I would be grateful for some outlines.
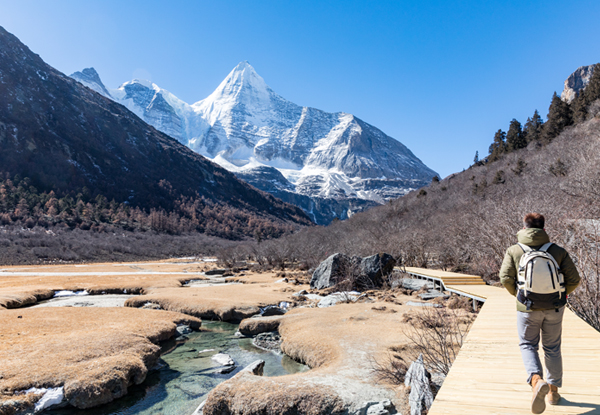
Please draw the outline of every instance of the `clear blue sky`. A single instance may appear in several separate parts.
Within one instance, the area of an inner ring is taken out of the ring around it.
[[[107,86],[113,88],[135,77],[146,77],[190,104],[207,96],[239,61],[247,60],[276,92],[294,103],[333,112],[348,111],[404,143],[429,166],[444,176],[470,166],[476,149],[484,156],[497,128],[507,129],[512,117],[524,122],[537,108],[545,119],[552,92],[561,92],[565,78],[579,66],[600,62],[600,1],[580,1],[281,1],[226,1],[0,0],[0,24],[19,38],[51,65],[68,74],[93,65]]]

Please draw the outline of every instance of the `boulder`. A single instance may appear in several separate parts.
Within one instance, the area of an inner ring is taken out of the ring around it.
[[[333,286],[347,277],[358,263],[357,259],[340,253],[335,253],[322,262],[313,273],[310,283],[310,287],[314,289],[321,289],[328,288]]]
[[[433,282],[427,280],[417,279],[405,278],[403,279],[402,280],[402,287],[410,290],[417,291],[424,287],[428,288],[429,289],[434,289],[434,285]]]
[[[244,368],[243,371],[249,372],[257,376],[262,376],[265,364],[265,360],[256,360]]]
[[[272,316],[270,317],[254,317],[242,320],[239,326],[239,332],[246,336],[253,336],[261,333],[277,331],[282,318],[281,316]]]
[[[261,315],[265,317],[272,316],[280,316],[285,314],[286,310],[277,306],[268,306],[261,309]]]
[[[382,287],[383,283],[383,276],[392,272],[396,262],[392,256],[386,253],[382,253],[363,258],[355,257],[351,257],[340,253],[336,253],[324,260],[313,273],[310,283],[311,288],[316,289],[322,289],[331,287],[349,277],[353,279],[354,289]]]
[[[410,386],[409,402],[411,415],[421,415],[424,409],[428,411],[431,406],[434,398],[431,389],[429,380],[430,376],[425,368],[422,353],[410,366],[405,376],[405,386]]]
[[[367,288],[376,287],[378,288],[382,286],[384,281],[384,276],[390,274],[396,264],[396,260],[390,255],[386,253],[380,253],[362,259],[360,265],[360,277],[359,282]]]

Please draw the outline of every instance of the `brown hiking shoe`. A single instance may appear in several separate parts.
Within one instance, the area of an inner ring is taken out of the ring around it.
[[[559,393],[558,392],[558,387],[555,386],[551,384],[549,386],[549,392],[547,396],[548,402],[551,405],[557,405],[560,401],[561,397]]]
[[[540,414],[544,412],[546,408],[545,398],[549,391],[550,387],[540,376],[536,374],[532,378],[531,385],[533,389],[533,393],[531,406],[531,410],[533,414]]]

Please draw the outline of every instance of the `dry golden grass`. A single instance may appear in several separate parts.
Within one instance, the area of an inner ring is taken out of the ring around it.
[[[285,384],[271,379],[253,375],[246,372],[241,372],[232,379],[216,388],[210,393],[203,411],[205,415],[240,414],[283,415],[290,415],[303,414],[307,415],[336,414],[344,413],[344,404],[336,395],[331,387],[324,386]]]
[[[165,311],[129,309],[125,308],[70,308],[59,308],[7,310],[0,313],[2,330],[0,334],[0,392],[6,401],[13,392],[34,387],[53,387],[64,386],[67,400],[76,407],[85,408],[108,402],[126,394],[128,385],[141,383],[145,379],[148,368],[154,365],[159,356],[160,348],[155,344],[171,337],[175,334],[176,325],[184,323],[199,329],[201,323],[199,319]]]
[[[285,317],[283,316],[267,316],[269,317],[252,318],[248,318],[241,321],[239,327],[239,331],[243,334],[247,336],[251,336],[262,333],[267,332],[277,331],[281,320]]]
[[[281,292],[287,283],[256,283],[221,285],[201,287],[162,288],[149,290],[148,294],[129,298],[125,305],[131,307],[139,307],[148,302],[159,304],[163,309],[180,312],[205,319],[229,321],[234,320],[242,320],[259,312],[259,307],[276,304],[285,301],[290,302],[294,300],[290,292]]]
[[[192,279],[202,279],[203,277],[195,274],[215,267],[214,263],[195,264],[182,262],[176,262],[170,261],[134,263],[108,263],[84,265],[13,266],[1,268],[7,272],[24,272],[32,274],[13,276],[0,274],[0,308],[16,308],[33,304],[38,301],[53,297],[54,291],[63,290],[70,290],[74,291],[87,290],[90,294],[113,293],[123,293],[124,289],[129,293],[140,294],[151,288],[180,287],[183,282]],[[69,273],[88,273],[91,275],[69,275]],[[106,273],[118,273],[123,275],[106,275]],[[160,274],[160,273],[175,272],[180,274]],[[150,272],[160,272],[157,274],[147,274]]]

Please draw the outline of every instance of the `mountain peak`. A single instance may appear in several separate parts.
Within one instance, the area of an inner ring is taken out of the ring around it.
[[[263,79],[247,61],[242,61],[232,70],[220,85],[215,92],[220,90],[226,94],[233,94],[235,95],[241,92],[247,92],[252,93],[261,92],[265,92],[270,89]]]
[[[254,72],[256,71],[248,61],[242,61],[232,70],[235,71],[239,71],[250,70]]]
[[[84,85],[109,98],[112,98],[111,95],[106,88],[101,80],[99,75],[96,70],[92,67],[90,67],[74,73],[69,76],[76,80]]]
[[[209,114],[217,101],[230,108],[238,104],[242,104],[248,108],[270,108],[271,98],[276,95],[266,83],[264,80],[247,61],[242,61],[233,69],[210,96],[203,100],[198,102],[193,105],[196,111],[203,113],[210,119],[213,119]]]

